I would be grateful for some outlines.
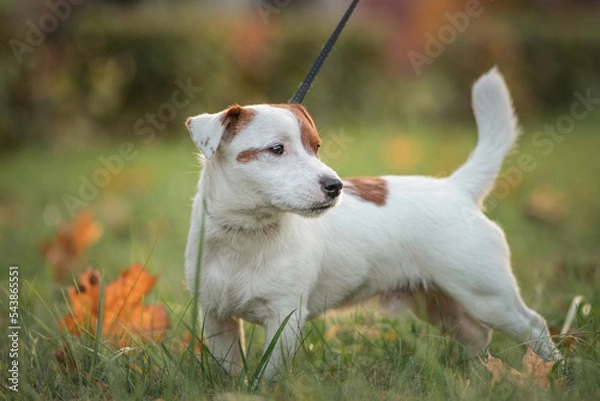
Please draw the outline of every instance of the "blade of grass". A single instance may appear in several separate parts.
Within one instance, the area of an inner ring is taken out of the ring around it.
[[[98,317],[95,334],[94,343],[93,355],[90,367],[90,381],[92,378],[98,356],[98,353],[102,335],[102,325],[104,309],[104,285],[105,287],[104,278],[104,271],[100,278],[99,298],[98,313]]]
[[[246,375],[249,370],[248,367],[247,360],[241,341],[238,341],[238,346],[240,354],[240,356],[242,364],[242,370],[238,378],[238,385],[240,385],[244,383],[245,379],[244,379]]]
[[[25,281],[28,291],[30,291],[41,304],[51,317],[53,322],[58,322],[59,320],[58,313],[54,313],[52,308],[50,307],[46,301],[46,297],[42,296],[38,289],[28,281]],[[42,329],[48,334],[52,336],[56,334],[55,330],[48,325],[44,320],[45,319],[40,318],[38,313],[31,313],[32,312],[26,309],[24,312]],[[62,294],[63,299],[68,306],[69,304],[69,313],[72,313],[71,307],[65,296],[64,291]]]
[[[253,380],[249,383],[250,391],[253,392],[257,390],[266,370],[267,365],[278,341],[283,331],[283,330],[294,313],[296,313],[296,310],[294,310],[285,317],[266,349],[253,376]]]
[[[206,205],[204,200],[203,202],[203,207],[201,217],[201,224],[199,236],[198,251],[197,255],[196,270],[194,280],[194,285],[192,311],[192,329],[191,336],[194,340],[190,344],[192,355],[194,348],[195,340],[197,336],[198,329],[199,311],[200,280],[201,267],[203,254],[203,249],[205,229]]]
[[[332,352],[332,350],[328,342],[325,338],[321,330],[320,329],[312,319],[310,322],[310,323],[314,331],[320,339],[325,346],[327,350],[327,351]]]
[[[159,221],[157,232],[150,250],[145,262],[144,262],[143,266],[146,268],[156,247],[164,226],[164,215],[161,215]]]

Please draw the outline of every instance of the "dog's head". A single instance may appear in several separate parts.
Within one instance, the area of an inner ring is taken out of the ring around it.
[[[280,211],[296,213],[308,217],[318,216],[338,203],[342,187],[342,182],[334,171],[320,160],[318,153],[321,142],[313,121],[305,109],[299,104],[283,104],[279,105],[257,105],[244,107],[237,105],[215,114],[202,114],[188,119],[186,125],[194,142],[208,160],[207,166],[214,163],[227,179],[227,185],[235,184],[235,188],[228,188],[232,195],[242,197],[250,197],[262,207],[273,207]]]

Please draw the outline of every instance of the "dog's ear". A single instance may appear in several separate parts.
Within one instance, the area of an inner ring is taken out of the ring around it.
[[[220,116],[223,112],[219,113],[211,114],[206,113],[193,117],[187,118],[186,125],[195,144],[202,152],[207,159],[210,159],[214,154],[222,138],[225,128],[222,123]]]
[[[235,135],[244,126],[249,123],[254,113],[251,109],[242,107],[238,105],[234,105],[219,113],[211,114],[203,114],[193,117],[188,118],[186,125],[196,146],[201,150],[206,158],[209,159],[214,155],[221,141],[227,140]]]

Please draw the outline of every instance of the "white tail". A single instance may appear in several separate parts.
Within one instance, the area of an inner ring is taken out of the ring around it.
[[[476,148],[465,163],[449,177],[453,183],[469,193],[473,200],[481,205],[485,198],[492,189],[499,172],[506,153],[511,149],[518,136],[517,120],[514,114],[512,103],[509,92],[502,76],[497,69],[493,68],[477,80],[473,87],[472,94],[472,103],[478,130],[478,142]]]

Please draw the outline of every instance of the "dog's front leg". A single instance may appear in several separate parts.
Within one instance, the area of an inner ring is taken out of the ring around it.
[[[286,363],[291,360],[294,352],[297,341],[300,336],[300,331],[305,319],[305,313],[301,313],[300,309],[284,309],[266,321],[265,328],[265,354],[272,348],[272,352],[265,367],[265,377],[270,381],[276,380],[286,366]],[[285,325],[284,322],[289,315],[289,319]]]
[[[208,348],[213,356],[230,375],[235,375],[239,373],[241,369],[241,353],[240,349],[244,349],[244,336],[242,324],[242,320],[235,317],[219,318],[212,313],[207,313],[204,322],[204,337],[208,342]]]

